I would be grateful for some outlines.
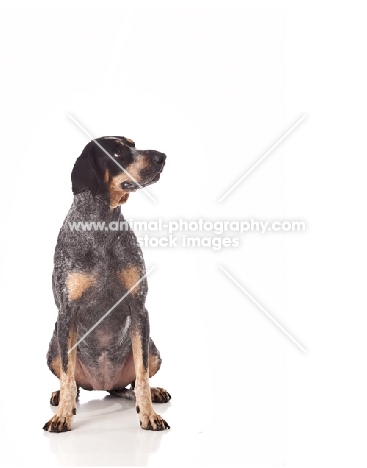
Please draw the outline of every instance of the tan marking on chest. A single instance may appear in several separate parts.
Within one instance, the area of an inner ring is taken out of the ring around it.
[[[134,286],[139,280],[140,279],[140,275],[139,268],[135,266],[133,266],[120,271],[118,271],[118,276],[120,280],[127,290],[129,290],[134,287],[134,289],[130,292],[134,295],[137,294],[137,293],[139,289],[139,285]]]
[[[69,297],[72,301],[79,299],[86,290],[96,282],[95,276],[90,274],[84,273],[69,273],[66,282],[66,286],[68,291]]]

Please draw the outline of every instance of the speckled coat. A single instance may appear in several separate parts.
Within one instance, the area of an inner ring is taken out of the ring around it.
[[[155,413],[151,401],[164,402],[171,398],[165,389],[150,389],[148,379],[157,372],[161,364],[160,355],[149,334],[149,319],[145,304],[148,289],[144,259],[135,235],[121,214],[120,205],[126,202],[131,192],[157,181],[165,163],[165,155],[156,151],[136,151],[134,142],[123,137],[104,137],[88,144],[74,166],[72,177],[74,200],[60,231],[55,251],[52,283],[55,300],[59,313],[47,356],[47,362],[50,369],[60,380],[60,391],[57,399],[58,409],[56,415],[43,428],[53,432],[70,430],[73,416],[76,412],[75,401],[77,386],[89,390],[105,390],[117,395],[126,392],[125,387],[130,384],[135,385],[136,406],[142,429],[161,430],[170,426]],[[103,228],[89,229],[73,223],[87,223],[104,222]],[[114,230],[108,229],[111,222],[124,229]],[[96,324],[109,311],[101,322]]]

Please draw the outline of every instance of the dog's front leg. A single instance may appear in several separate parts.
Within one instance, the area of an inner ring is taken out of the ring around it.
[[[167,422],[160,416],[155,413],[151,399],[151,392],[149,382],[149,324],[147,316],[145,320],[132,321],[131,335],[132,347],[135,369],[135,386],[136,408],[142,429],[153,430],[162,430],[170,428]]]
[[[60,312],[57,324],[57,336],[59,348],[60,364],[60,372],[59,376],[60,382],[60,400],[56,414],[44,425],[43,429],[50,432],[61,432],[70,431],[73,417],[76,413],[76,409],[75,405],[77,390],[74,376],[76,357],[76,347],[69,353],[77,341],[77,331],[74,317],[70,314]]]

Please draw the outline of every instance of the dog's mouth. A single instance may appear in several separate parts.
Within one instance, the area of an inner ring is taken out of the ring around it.
[[[159,173],[157,174],[156,174],[152,177],[150,177],[140,182],[139,181],[139,185],[136,183],[132,181],[126,181],[121,184],[121,187],[124,191],[129,192],[136,191],[138,188],[145,187],[152,184],[156,182],[160,179],[160,173]]]

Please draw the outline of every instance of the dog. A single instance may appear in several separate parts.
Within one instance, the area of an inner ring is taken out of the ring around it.
[[[74,200],[60,231],[55,251],[52,281],[54,298],[59,313],[47,354],[48,368],[60,379],[60,390],[52,393],[50,404],[58,407],[56,413],[42,428],[46,431],[59,433],[71,430],[73,417],[76,413],[76,401],[80,387],[87,390],[104,390],[113,395],[135,399],[141,428],[152,431],[170,429],[168,423],[154,411],[152,402],[165,403],[171,399],[171,395],[162,388],[150,388],[149,378],[156,374],[161,365],[160,353],[150,337],[149,318],[145,303],[148,288],[143,255],[135,235],[121,213],[120,206],[128,200],[130,193],[158,181],[165,164],[166,154],[152,150],[137,150],[133,141],[126,137],[100,137],[88,143],[74,165],[71,176]],[[70,227],[76,222],[102,222],[108,227],[101,230],[77,230]],[[124,223],[125,230],[107,230],[110,222]]]

